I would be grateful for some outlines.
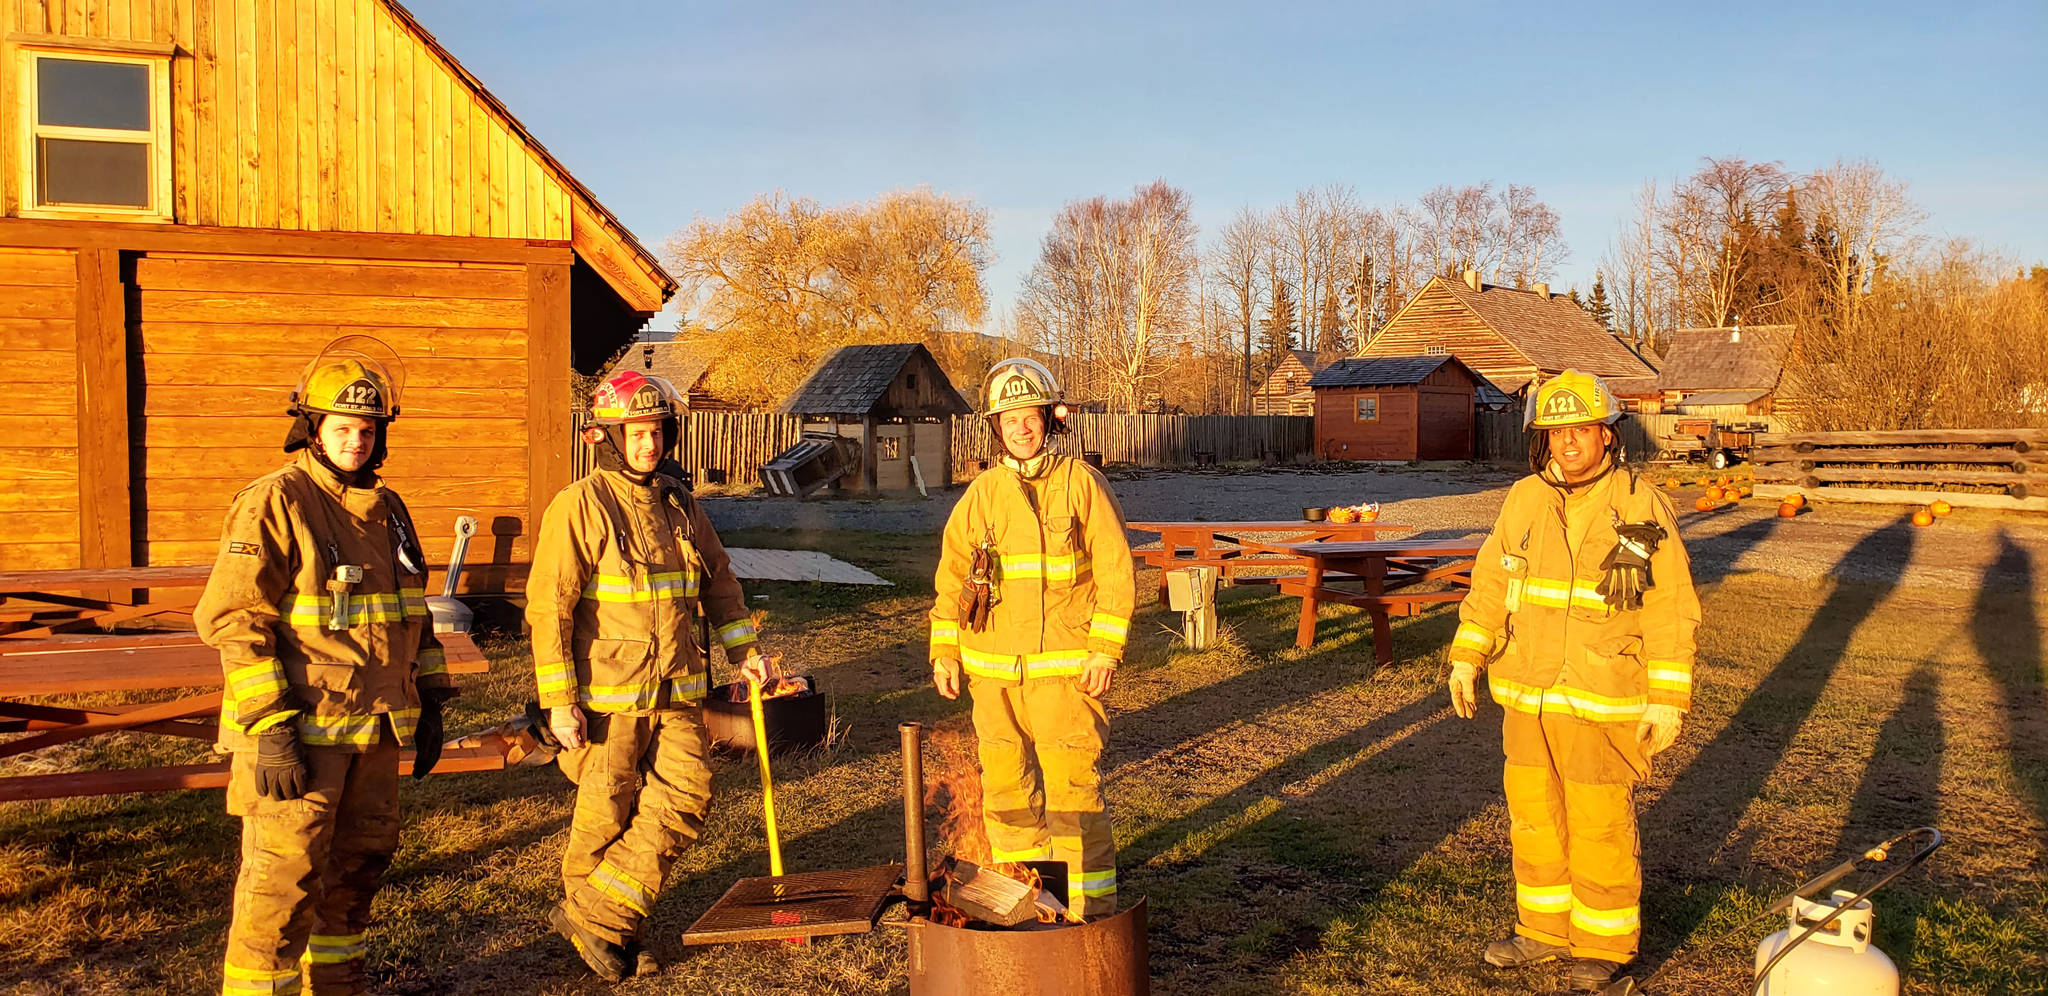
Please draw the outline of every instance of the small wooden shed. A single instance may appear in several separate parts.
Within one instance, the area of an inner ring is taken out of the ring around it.
[[[927,489],[951,485],[950,419],[974,411],[923,344],[916,343],[842,346],[824,358],[778,412],[801,417],[806,432],[828,432],[860,441],[860,470],[840,481],[838,487],[862,493],[915,491],[920,478]]]
[[[1358,357],[1337,361],[1318,373],[1309,384],[1315,396],[1316,451],[1325,459],[1391,461],[1472,459],[1476,404],[1481,391],[1493,386],[1452,355]]]

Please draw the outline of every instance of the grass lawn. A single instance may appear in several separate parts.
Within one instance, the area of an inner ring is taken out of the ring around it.
[[[1161,994],[1516,993],[1562,991],[1551,968],[1497,975],[1478,966],[1478,945],[1510,928],[1514,914],[1495,706],[1470,723],[1451,716],[1441,682],[1454,611],[1395,621],[1398,665],[1374,669],[1364,614],[1333,606],[1312,651],[1292,647],[1296,603],[1259,587],[1225,591],[1225,643],[1200,655],[1180,650],[1167,629],[1175,618],[1147,605],[1134,625],[1131,657],[1109,697],[1113,740],[1106,766],[1125,898],[1150,897],[1153,989]],[[1708,942],[1808,875],[1915,824],[1939,824],[1949,843],[1933,860],[1877,897],[1879,938],[1917,993],[2048,993],[2048,696],[2043,694],[2041,570],[2010,549],[2029,584],[1981,593],[1741,573],[1706,583],[1699,700],[1683,737],[1641,792],[1647,964],[1681,953],[1662,992],[1737,992],[1760,931],[1716,947]],[[239,833],[214,791],[0,806],[0,987],[27,994],[216,991]],[[900,861],[897,721],[964,722],[966,704],[941,701],[925,684],[923,621],[935,544],[926,536],[750,530],[726,536],[729,544],[823,549],[897,582],[888,590],[763,583],[766,642],[830,693],[843,735],[829,749],[778,761],[775,786],[790,871]],[[377,902],[370,963],[378,990],[410,994],[607,992],[544,927],[571,804],[570,785],[552,767],[406,783],[406,837]],[[618,993],[891,993],[907,987],[902,929],[797,947],[774,943],[683,952],[676,935],[737,877],[766,874],[758,780],[746,759],[718,764],[714,808],[704,840],[680,860],[654,917],[664,974],[616,986]],[[531,693],[523,646],[503,636],[484,643],[496,666],[455,704],[451,731],[492,725]],[[153,748],[142,739],[95,748],[104,763],[131,763]]]

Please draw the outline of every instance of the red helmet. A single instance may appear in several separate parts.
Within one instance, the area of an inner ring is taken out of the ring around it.
[[[666,379],[629,370],[616,373],[597,387],[591,402],[592,422],[599,425],[618,425],[635,422],[660,421],[678,418],[684,411],[685,401]]]

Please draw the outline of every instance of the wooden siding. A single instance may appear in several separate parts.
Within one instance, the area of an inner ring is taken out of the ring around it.
[[[1398,387],[1345,387],[1316,389],[1316,438],[1319,456],[1327,460],[1373,460],[1406,461],[1415,459],[1417,428],[1418,398],[1415,386]],[[1363,396],[1378,396],[1377,420],[1363,422],[1356,419],[1356,401]]]
[[[428,40],[394,14],[383,0],[0,0],[0,28],[19,41],[88,46],[176,48],[172,63],[174,218],[182,224],[291,230],[369,232],[588,242],[591,254],[627,254],[605,245],[602,220],[590,217],[587,233],[573,231],[573,214],[586,209],[560,174],[493,103],[476,93]],[[17,130],[5,130],[5,214],[16,213]],[[14,108],[11,61],[0,85],[0,106]]]
[[[412,510],[430,560],[446,562],[456,514],[477,516],[482,530],[468,553],[471,565],[526,561],[531,510],[527,395],[528,272],[524,266],[150,253],[134,261],[130,374],[132,388],[133,532],[138,562],[154,565],[206,563],[215,555],[223,513],[237,490],[282,464],[288,396],[304,364],[337,334],[362,333],[380,337],[404,359],[406,383],[383,474]],[[474,579],[502,590],[504,575],[480,570]]]
[[[75,252],[0,249],[0,518],[7,526],[0,534],[0,570],[52,569],[77,567],[80,555],[79,362],[77,350],[78,260]]]
[[[1491,329],[1473,310],[1440,285],[1433,284],[1420,293],[1359,352],[1361,356],[1426,355],[1430,346],[1442,346],[1473,370],[1497,384],[1513,385],[1537,376],[1537,368],[1510,343]]]
[[[1314,411],[1314,399],[1307,384],[1315,373],[1301,361],[1290,349],[1277,366],[1266,378],[1252,398],[1252,415],[1312,415]]]

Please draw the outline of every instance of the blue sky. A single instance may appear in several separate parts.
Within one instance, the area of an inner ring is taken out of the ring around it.
[[[1273,207],[1301,187],[1349,183],[1366,204],[1408,203],[1437,183],[1528,183],[1560,213],[1571,254],[1555,283],[1585,287],[1640,184],[1689,174],[1704,156],[1739,156],[1808,171],[1840,158],[1868,158],[1910,185],[1933,237],[1968,236],[2029,263],[2048,260],[2048,3],[1938,4],[1476,4],[652,3],[635,0],[411,0],[414,14],[651,248],[698,216],[720,217],[758,194],[780,190],[832,205],[918,184],[973,198],[990,211],[997,258],[988,278],[992,306],[1009,309],[1050,217],[1066,199],[1125,192],[1158,176],[1188,190],[1206,235],[1242,206]]]

